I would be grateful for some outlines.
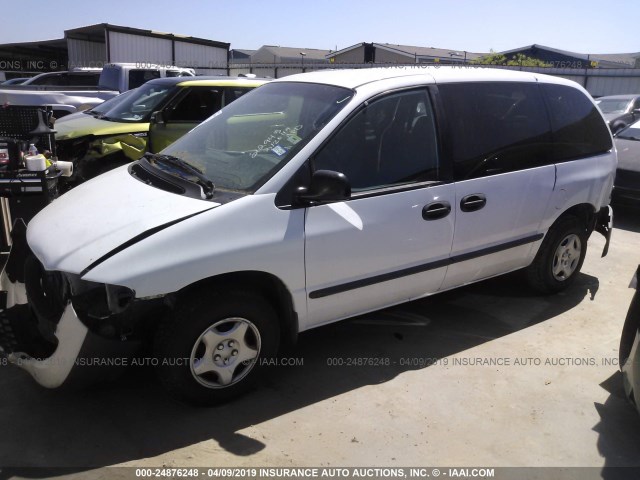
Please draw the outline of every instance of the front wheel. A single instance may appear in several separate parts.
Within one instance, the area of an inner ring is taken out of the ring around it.
[[[160,380],[171,395],[180,400],[197,405],[210,405],[229,400],[248,390],[261,376],[265,359],[273,358],[278,351],[279,329],[277,316],[271,305],[259,296],[247,293],[235,292],[211,295],[201,291],[201,295],[188,297],[176,311],[161,324],[156,337],[155,350],[158,361],[157,369]]]
[[[533,288],[543,293],[553,293],[566,289],[576,278],[582,266],[587,250],[587,233],[583,224],[577,217],[571,216],[559,218],[549,230],[532,264],[526,269],[527,279]]]

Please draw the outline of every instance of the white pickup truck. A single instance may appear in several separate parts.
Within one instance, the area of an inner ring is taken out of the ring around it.
[[[195,76],[194,70],[188,68],[141,65],[133,63],[111,63],[105,65],[102,70],[98,86],[64,85],[22,85],[4,86],[0,88],[0,105],[43,106],[51,106],[55,118],[96,106],[104,101],[132,88],[136,88],[149,80],[156,78],[176,76]]]

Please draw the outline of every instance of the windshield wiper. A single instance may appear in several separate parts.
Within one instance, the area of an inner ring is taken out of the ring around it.
[[[149,160],[175,168],[196,178],[196,180],[180,175],[180,177],[193,182],[201,186],[204,192],[206,199],[212,199],[215,189],[213,182],[205,176],[201,170],[185,161],[177,157],[167,155],[146,153],[144,156]]]

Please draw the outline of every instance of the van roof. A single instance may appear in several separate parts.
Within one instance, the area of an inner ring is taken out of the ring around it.
[[[561,78],[537,73],[516,71],[504,69],[470,65],[464,66],[428,66],[392,66],[372,68],[350,69],[333,69],[288,76],[275,81],[290,81],[328,84],[350,88],[356,88],[369,83],[396,78],[404,78],[414,76],[428,78],[430,82],[442,83],[468,81],[542,81],[546,83],[571,84],[576,85],[575,83]],[[415,80],[419,84],[419,77]]]
[[[157,78],[149,81],[146,83],[155,84],[168,85],[203,86],[257,86],[270,81],[270,79],[258,78],[252,78],[228,76],[184,76],[180,77],[169,77]]]

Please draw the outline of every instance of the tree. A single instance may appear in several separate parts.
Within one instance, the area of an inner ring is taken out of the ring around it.
[[[491,65],[514,66],[541,67],[551,67],[552,63],[547,63],[541,60],[519,53],[511,57],[508,57],[502,54],[491,51],[490,53],[473,61],[472,63],[482,65]]]

